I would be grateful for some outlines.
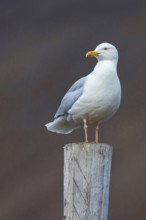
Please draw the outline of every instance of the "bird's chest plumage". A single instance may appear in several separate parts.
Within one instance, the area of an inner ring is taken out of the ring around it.
[[[111,68],[106,69],[101,69],[100,67],[100,72],[98,69],[94,71],[89,75],[88,74],[88,79],[86,82],[84,86],[84,90],[83,94],[78,100],[72,107],[69,112],[73,120],[78,121],[80,117],[80,119],[87,118],[89,122],[90,123],[98,121],[102,121],[107,119],[113,115],[117,110],[119,108],[121,97],[121,88],[119,80],[117,75],[115,71]]]

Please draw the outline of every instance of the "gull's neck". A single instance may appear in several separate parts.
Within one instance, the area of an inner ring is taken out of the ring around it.
[[[102,67],[107,68],[111,68],[115,70],[117,70],[117,66],[118,60],[102,60],[98,61],[94,68],[94,70],[98,69],[99,68],[104,68]]]

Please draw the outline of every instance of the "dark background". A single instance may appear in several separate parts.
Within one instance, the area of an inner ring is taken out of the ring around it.
[[[83,133],[82,128],[68,135],[60,135],[52,133],[46,131],[44,124],[52,120],[62,97],[71,84],[79,78],[89,73],[96,63],[96,59],[86,59],[85,55],[87,51],[95,48],[98,44],[106,41],[112,43],[118,48],[120,57],[118,71],[122,86],[123,94],[121,107],[116,116],[101,126],[100,133],[100,141],[111,144],[114,148],[113,155],[112,173],[110,195],[109,220],[146,220],[146,95],[146,1],[128,0],[119,1],[113,0],[109,1],[63,0],[18,0],[6,0],[0,2],[0,118],[0,144],[0,220],[61,220],[63,213],[63,147],[66,143],[83,141]],[[90,140],[93,139],[93,132],[91,127]]]

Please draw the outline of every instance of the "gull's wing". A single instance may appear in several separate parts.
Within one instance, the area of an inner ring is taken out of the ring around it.
[[[72,106],[78,99],[81,95],[82,95],[83,91],[84,84],[86,80],[86,77],[82,77],[82,78],[76,81],[67,92],[63,98],[59,107],[55,115],[55,118],[57,118],[66,114],[67,114],[68,111]]]

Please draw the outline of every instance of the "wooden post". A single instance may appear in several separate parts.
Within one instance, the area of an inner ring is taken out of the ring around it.
[[[64,147],[64,216],[63,220],[107,220],[108,214],[109,192],[110,177],[112,156],[112,147],[108,145],[104,144],[88,143],[74,143],[68,144]]]

